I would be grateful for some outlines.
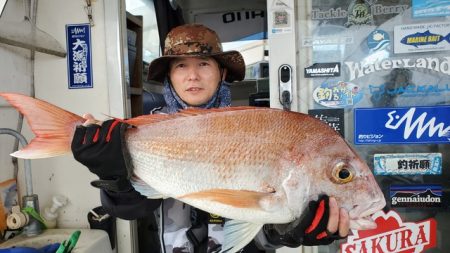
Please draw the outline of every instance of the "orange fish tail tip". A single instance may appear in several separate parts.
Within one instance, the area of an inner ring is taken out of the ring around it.
[[[16,152],[10,155],[20,158],[27,159],[32,159],[53,157],[65,154],[71,151],[70,147],[76,125],[81,124],[84,120],[83,118],[47,102],[24,95],[13,93],[0,93],[0,95],[21,113],[22,113],[35,136],[27,146]]]

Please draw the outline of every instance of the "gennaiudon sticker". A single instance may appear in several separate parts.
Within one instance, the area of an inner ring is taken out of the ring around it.
[[[357,85],[347,82],[341,81],[337,83],[323,83],[313,91],[313,97],[315,102],[323,106],[333,108],[341,108],[352,107],[362,99],[363,95],[360,89]]]
[[[442,174],[442,155],[439,153],[399,153],[395,154],[374,154],[374,174],[377,175],[437,175]]]
[[[432,184],[426,185],[423,184],[419,185],[390,185],[390,206],[394,208],[438,208],[442,207],[443,198],[443,194],[442,185],[436,184]]]

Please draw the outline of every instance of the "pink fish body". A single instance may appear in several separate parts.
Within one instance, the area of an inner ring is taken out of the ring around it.
[[[164,197],[172,197],[203,210],[241,222],[241,228],[246,225],[251,231],[240,242],[229,241],[230,248],[234,251],[246,245],[260,229],[263,224],[292,222],[300,217],[307,203],[322,194],[335,197],[339,205],[349,211],[352,229],[374,229],[374,223],[368,217],[385,206],[385,199],[369,168],[349,145],[332,129],[320,121],[304,114],[266,108],[238,107],[206,110],[190,109],[174,115],[151,115],[134,118],[124,121],[137,127],[126,131],[125,141],[135,170],[134,187],[151,198]],[[42,101],[16,94],[0,93],[5,98],[25,115],[37,137],[36,146],[31,142],[29,146],[13,155],[24,158],[43,158],[70,152],[70,142],[73,136],[74,126],[83,122],[82,118]],[[67,118],[56,132],[67,132],[58,146],[47,150],[45,142],[48,135],[41,138],[37,114],[47,114],[46,119],[56,116],[60,118]],[[45,106],[36,106],[43,102]]]

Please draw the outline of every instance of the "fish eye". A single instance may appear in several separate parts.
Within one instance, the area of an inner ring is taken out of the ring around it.
[[[333,171],[332,176],[335,182],[340,184],[344,184],[349,182],[352,181],[354,174],[352,169],[348,164],[343,162],[339,162],[334,168]]]

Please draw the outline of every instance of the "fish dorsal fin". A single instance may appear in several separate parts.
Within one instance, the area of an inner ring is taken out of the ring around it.
[[[262,109],[261,107],[243,106],[238,106],[236,107],[229,107],[213,108],[209,109],[193,108],[189,108],[182,110],[178,113],[176,114],[183,114],[186,116],[194,116],[206,114],[221,112],[231,112],[236,111],[251,110],[255,110]]]
[[[161,114],[152,114],[148,115],[144,115],[128,119],[122,121],[124,122],[131,125],[138,127],[144,125],[152,124],[155,123],[172,119],[176,118],[175,115]]]
[[[193,108],[184,109],[177,113],[173,114],[155,114],[139,116],[137,117],[128,119],[123,121],[128,124],[138,127],[144,125],[170,120],[177,118],[184,117],[189,117],[221,112],[229,112],[247,110],[259,110],[263,109],[259,107],[243,106],[233,107],[213,108],[209,109]]]
[[[242,208],[248,208],[261,209],[261,200],[265,199],[266,197],[270,197],[273,193],[260,192],[245,190],[216,189],[211,189],[203,191],[191,193],[178,197],[180,199],[206,199],[235,207]]]
[[[225,222],[224,229],[224,236],[225,240],[222,248],[221,253],[228,253],[237,252],[244,247],[253,240],[253,239],[262,228],[263,224],[256,224],[242,221],[234,220],[229,220]]]

